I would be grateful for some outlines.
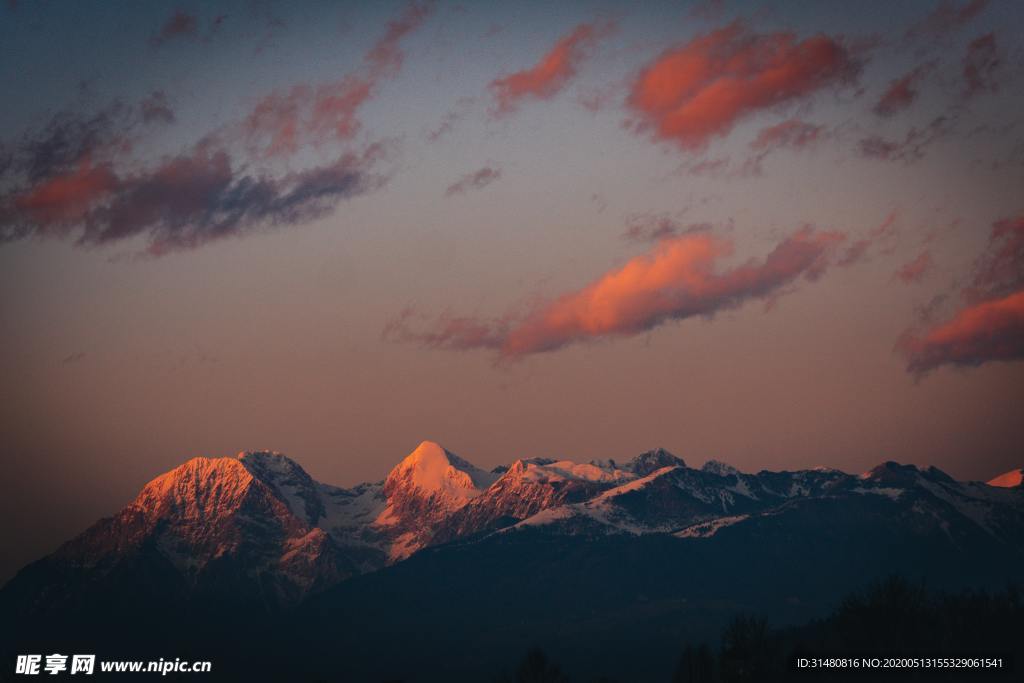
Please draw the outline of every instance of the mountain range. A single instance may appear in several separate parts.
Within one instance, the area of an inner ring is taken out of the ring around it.
[[[352,670],[369,676],[375,662],[386,661],[393,636],[436,628],[475,646],[438,666],[436,649],[411,645],[395,676],[436,668],[440,680],[474,670],[514,641],[526,648],[534,638],[554,639],[585,660],[586,643],[650,634],[638,651],[679,635],[713,629],[730,610],[755,608],[789,620],[812,617],[841,591],[888,572],[918,576],[939,586],[989,587],[1024,577],[1024,487],[1019,469],[982,482],[959,482],[937,469],[886,462],[859,476],[825,468],[788,472],[745,473],[715,460],[696,470],[664,449],[653,450],[623,462],[522,459],[487,472],[428,440],[395,466],[383,481],[343,489],[316,481],[296,462],[276,452],[242,452],[235,457],[195,458],[147,483],[132,503],[20,572],[0,592],[5,627],[29,634],[30,624],[79,628],[99,612],[110,629],[159,612],[161,625],[195,623],[197,613],[217,622],[287,624],[285,639],[301,637],[303,649],[330,649],[340,633],[353,643]]]

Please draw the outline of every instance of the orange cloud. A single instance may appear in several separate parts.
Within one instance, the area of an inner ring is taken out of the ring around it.
[[[591,24],[580,24],[569,33],[558,40],[554,47],[534,66],[494,80],[490,85],[495,98],[495,104],[492,113],[496,116],[506,115],[515,109],[521,100],[530,97],[537,99],[547,99],[558,93],[575,75],[579,64],[586,56],[587,52],[594,42],[608,31],[608,27],[602,27]]]
[[[921,335],[906,335],[897,345],[908,357],[908,371],[919,376],[942,365],[977,366],[990,361],[1007,361],[1024,359],[1024,290],[999,299],[979,303],[961,310],[953,319],[932,329]]]
[[[733,243],[701,231],[661,240],[647,253],[636,257],[584,287],[539,306],[515,323],[509,315],[490,323],[471,318],[444,316],[428,332],[415,332],[408,327],[408,312],[390,324],[384,334],[393,339],[418,342],[427,346],[459,350],[475,348],[496,348],[502,358],[510,359],[559,349],[570,344],[607,337],[636,335],[670,321],[699,316],[712,316],[719,311],[739,306],[749,299],[769,299],[800,277],[813,281],[825,273],[833,246],[843,240],[842,234],[803,228],[780,243],[762,260],[751,260],[730,269],[719,270],[718,263],[733,253]]]
[[[853,76],[858,67],[845,48],[833,38],[821,34],[799,42],[793,33],[753,34],[737,22],[664,53],[642,71],[634,85],[628,102],[642,118],[641,129],[651,128],[656,138],[673,141],[687,149],[701,148],[712,136],[727,134],[739,119],[753,112],[804,96]]]

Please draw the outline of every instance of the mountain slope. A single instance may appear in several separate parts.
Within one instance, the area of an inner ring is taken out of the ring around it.
[[[123,582],[143,587],[144,598],[156,600],[207,599],[253,603],[273,608],[298,602],[306,595],[334,584],[356,572],[327,533],[293,512],[280,493],[250,471],[245,458],[195,458],[149,482],[131,503],[113,517],[103,519],[47,557],[21,571],[9,584],[11,594],[34,582],[33,575],[58,575],[75,587],[74,596],[53,590],[40,592],[20,607],[37,611],[62,608],[66,600],[88,600],[91,593],[101,594]],[[142,578],[150,574],[161,577],[150,586]]]

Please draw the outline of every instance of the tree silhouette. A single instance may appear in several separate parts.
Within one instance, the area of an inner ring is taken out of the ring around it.
[[[729,623],[723,633],[719,659],[721,679],[724,683],[739,683],[763,681],[775,676],[781,669],[781,663],[777,661],[780,655],[778,648],[765,619],[740,614]]]
[[[704,643],[696,647],[689,645],[685,648],[678,662],[672,678],[672,683],[713,683],[715,679],[715,671],[714,656],[710,647]]]
[[[521,659],[516,669],[515,674],[511,680],[507,677],[500,679],[501,683],[568,683],[568,678],[556,663],[548,659],[547,655],[539,648],[533,648]]]

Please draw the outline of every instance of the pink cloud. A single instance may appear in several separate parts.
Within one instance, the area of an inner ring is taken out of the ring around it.
[[[561,91],[576,74],[579,65],[595,42],[609,31],[610,27],[584,23],[579,25],[556,42],[555,46],[532,67],[496,79],[489,84],[496,101],[492,113],[496,116],[506,115],[515,109],[521,101],[528,98],[539,99],[549,99]]]
[[[800,41],[790,31],[756,35],[737,22],[665,52],[642,71],[633,86],[629,103],[643,120],[639,130],[651,130],[656,138],[672,141],[687,149],[701,148],[712,137],[726,135],[739,120],[757,111],[809,95],[826,87],[849,80],[857,73],[858,67],[844,46],[830,36],[818,35]]]

